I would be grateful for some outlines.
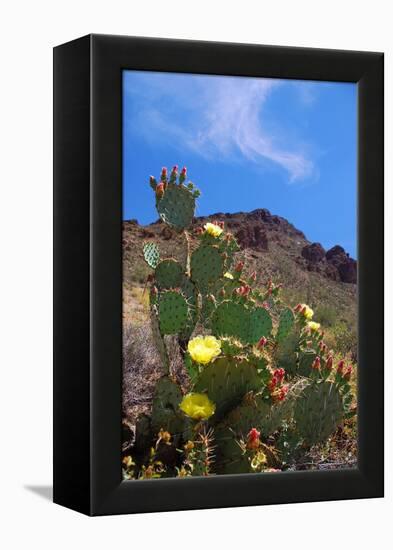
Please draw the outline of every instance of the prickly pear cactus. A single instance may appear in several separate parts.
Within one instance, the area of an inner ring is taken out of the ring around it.
[[[159,262],[156,267],[155,272],[155,281],[158,287],[163,289],[167,289],[179,287],[181,283],[184,271],[181,265],[177,260],[173,259],[166,259]]]
[[[337,387],[331,382],[316,382],[312,383],[302,392],[301,396],[296,402],[294,410],[294,418],[299,435],[310,445],[314,445],[325,440],[335,431],[344,415],[344,411],[343,400]]]
[[[240,402],[243,396],[250,391],[259,389],[260,385],[260,381],[257,371],[253,365],[245,359],[226,357],[222,357],[217,359],[203,370],[195,384],[194,391],[200,393],[206,392],[209,397],[216,405],[215,419],[220,418],[228,411]]]
[[[172,291],[165,291],[161,293],[159,300],[158,312],[160,332],[164,335],[176,334],[187,328],[189,306],[185,298],[180,292]]]
[[[291,308],[286,308],[282,310],[280,315],[279,324],[276,337],[277,342],[282,342],[288,335],[293,327],[295,320],[294,314]]]
[[[184,428],[184,418],[179,411],[179,407],[182,397],[182,393],[178,385],[174,382],[167,375],[158,380],[155,390],[153,398],[151,421],[151,428],[155,437],[161,429],[166,430],[173,435],[181,433]]]
[[[238,257],[239,245],[220,220],[207,223],[194,231],[192,239],[188,230],[193,221],[198,191],[191,182],[186,183],[186,168],[179,173],[176,165],[168,176],[166,168],[162,170],[159,182],[151,176],[150,184],[155,194],[158,213],[163,221],[185,235],[186,261],[181,263],[173,258],[161,258],[157,246],[153,242],[144,243],[143,256],[155,274],[149,276],[152,333],[160,356],[164,374],[156,384],[150,417],[142,414],[137,421],[133,456],[124,457],[128,478],[143,478],[176,475],[180,477],[219,474],[258,472],[279,467],[281,459],[285,464],[292,451],[277,452],[273,446],[292,440],[296,443],[296,455],[327,439],[344,419],[349,419],[354,413],[350,383],[351,367],[344,368],[343,359],[334,366],[333,353],[324,341],[319,323],[311,321],[314,311],[305,304],[299,304],[293,309],[284,305],[280,298],[280,285],[272,282],[257,286],[258,274],[248,272],[243,260]],[[174,341],[178,347],[178,356],[184,360],[184,371],[181,376],[173,373],[168,351]],[[185,376],[188,381],[181,386],[177,380]]]
[[[223,301],[217,308],[213,315],[212,322],[212,331],[217,336],[231,336],[237,338],[243,342],[251,344],[257,343],[262,336],[269,336],[272,329],[272,321],[268,312],[263,307],[257,307],[247,308],[244,304],[231,301]]]
[[[191,278],[197,286],[204,290],[208,288],[210,283],[214,283],[216,281],[222,276],[224,267],[224,259],[217,246],[206,246],[202,245],[193,252],[191,256]]]
[[[160,259],[160,256],[158,246],[153,242],[146,242],[143,247],[143,250],[144,258],[146,262],[152,269],[156,268]]]
[[[192,191],[182,185],[168,183],[164,191],[162,196],[157,196],[156,207],[160,217],[164,222],[178,230],[182,230],[190,226],[195,212],[195,197]]]

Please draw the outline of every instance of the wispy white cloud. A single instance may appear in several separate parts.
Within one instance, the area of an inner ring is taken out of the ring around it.
[[[126,89],[136,102],[134,115],[138,117],[138,123],[133,122],[132,128],[147,139],[161,142],[166,141],[180,149],[186,148],[206,158],[246,160],[257,165],[271,164],[284,170],[287,174],[289,182],[304,180],[310,177],[315,171],[314,163],[299,142],[288,144],[286,139],[280,139],[280,135],[272,135],[264,121],[266,103],[269,97],[283,84],[278,80],[225,77],[190,76],[182,75],[158,75],[146,74],[141,76],[137,86],[135,78]]]

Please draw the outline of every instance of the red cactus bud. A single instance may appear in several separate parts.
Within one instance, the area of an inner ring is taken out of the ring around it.
[[[163,167],[161,172],[161,176],[166,176],[167,174],[167,168],[165,167]]]
[[[302,307],[300,311],[302,314],[302,315],[306,315],[305,314],[307,310],[305,305],[304,307]]]
[[[152,295],[155,296],[158,294],[158,290],[156,286],[153,286],[151,290]]]
[[[236,272],[240,272],[242,271],[244,266],[244,262],[240,261],[236,264],[235,269]]]
[[[200,235],[204,233],[204,229],[201,227],[197,227],[195,230],[195,234]]]
[[[280,401],[284,400],[287,395],[289,390],[289,386],[287,385],[280,387],[279,398]]]
[[[302,310],[302,304],[299,303],[294,309],[294,311],[298,313],[299,312]]]
[[[285,375],[285,371],[283,368],[279,368],[274,371],[274,377],[276,377],[279,383],[281,383]]]
[[[172,173],[177,173],[178,171],[178,165],[174,165],[172,169]]]
[[[262,303],[262,307],[267,310],[271,309],[270,308],[270,304],[269,306],[268,301],[267,303],[266,301]]]
[[[181,174],[186,175],[187,171],[187,168],[185,167],[183,167],[181,171]]]
[[[329,355],[326,362],[326,366],[325,364],[327,370],[331,371],[333,367],[333,357],[330,355]]]
[[[225,289],[221,289],[219,293],[220,296],[223,297],[226,295]]]
[[[267,341],[266,337],[262,336],[259,341],[257,345],[258,348],[261,349],[266,346],[267,342]]]
[[[258,448],[260,444],[260,433],[256,428],[252,428],[248,434],[247,437],[247,443],[246,445],[247,449],[253,450]]]
[[[250,279],[255,282],[257,278],[257,275],[256,271],[253,271],[250,275]]]
[[[156,193],[157,197],[162,197],[164,193],[165,187],[163,181],[156,186]]]
[[[351,377],[352,371],[352,367],[353,366],[349,365],[346,370],[343,376],[345,380],[349,381]]]
[[[314,370],[319,370],[321,362],[319,357],[317,356],[313,362],[311,368]]]
[[[344,360],[340,360],[337,366],[337,374],[342,375],[344,368],[345,364]]]
[[[278,382],[278,379],[274,376],[273,376],[270,381],[268,385],[268,389],[272,392],[275,388]]]

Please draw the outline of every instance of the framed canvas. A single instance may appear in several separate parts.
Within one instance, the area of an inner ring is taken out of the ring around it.
[[[97,515],[378,497],[383,494],[383,54],[377,53],[97,35],[90,35],[54,48],[54,502],[89,515]]]

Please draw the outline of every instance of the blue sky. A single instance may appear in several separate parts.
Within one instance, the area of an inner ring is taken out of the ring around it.
[[[189,178],[200,188],[202,194],[198,201],[197,216],[218,212],[248,211],[258,208],[267,208],[273,213],[284,217],[304,232],[308,240],[319,242],[327,249],[338,243],[356,258],[356,193],[357,89],[355,84],[149,72],[123,71],[123,219],[135,218],[144,225],[157,220],[153,193],[148,183],[150,174],[158,176],[162,166],[187,166]]]

